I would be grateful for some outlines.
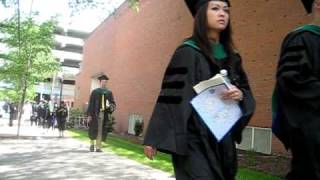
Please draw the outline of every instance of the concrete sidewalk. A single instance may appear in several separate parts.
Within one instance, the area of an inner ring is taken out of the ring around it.
[[[89,146],[77,140],[70,138],[57,138],[58,132],[46,132],[37,127],[23,126],[21,129],[22,135],[20,139],[16,139],[12,138],[17,132],[10,129],[18,129],[15,127],[0,126],[0,179],[6,180],[25,179],[39,180],[48,179],[64,179],[73,180],[92,179],[96,180],[111,179],[138,180],[161,180],[172,179],[169,174],[146,166],[125,158],[116,155],[111,152],[96,153],[88,151]],[[9,132],[15,132],[10,138]]]

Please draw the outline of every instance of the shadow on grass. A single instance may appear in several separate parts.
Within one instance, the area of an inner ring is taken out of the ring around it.
[[[139,162],[157,169],[159,169],[169,173],[173,174],[173,169],[170,155],[158,152],[157,156],[152,161],[146,158],[143,153],[143,146],[139,144],[135,144],[129,141],[110,134],[107,139],[107,140],[103,145],[103,150],[110,150],[117,154]],[[239,168],[236,180],[280,180],[280,178],[272,176],[259,172],[251,170],[244,168]],[[80,130],[72,129],[67,132],[72,137],[78,139],[87,143],[89,143],[89,140],[87,136],[87,132],[84,130]]]

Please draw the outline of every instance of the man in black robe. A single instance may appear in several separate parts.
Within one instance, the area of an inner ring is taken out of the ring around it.
[[[287,149],[290,149],[292,154],[291,169],[287,176],[288,180],[320,180],[320,0],[303,1],[308,13],[312,13],[313,17],[313,23],[303,26],[289,33],[283,42],[277,70],[275,90],[273,100],[273,110],[275,111],[273,119],[273,133],[280,139]]]
[[[102,152],[101,147],[101,141],[105,141],[108,132],[107,131],[108,122],[111,120],[111,114],[115,109],[116,105],[113,96],[112,92],[106,87],[108,78],[106,75],[102,75],[97,79],[99,79],[100,87],[92,91],[90,98],[87,112],[89,120],[89,132],[88,132],[90,140],[90,151],[93,152],[95,147],[94,146],[94,140],[96,140],[96,152]]]

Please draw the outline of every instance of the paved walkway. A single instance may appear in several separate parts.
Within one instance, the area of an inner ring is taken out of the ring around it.
[[[5,125],[0,125],[0,180],[19,180],[23,179],[32,180],[41,180],[48,179],[53,180],[58,179],[75,180],[92,179],[96,180],[113,179],[136,180],[161,180],[172,179],[169,174],[143,165],[131,160],[116,155],[111,152],[95,153],[97,152],[88,152],[88,145],[74,139],[66,137],[62,138],[55,137],[59,134],[57,131],[47,131],[37,127],[23,126],[21,129],[21,139],[12,138],[16,133],[17,127],[9,127]]]

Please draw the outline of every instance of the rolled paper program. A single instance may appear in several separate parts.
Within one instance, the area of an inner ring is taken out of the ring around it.
[[[108,100],[106,100],[106,105],[105,103],[106,108],[109,108],[110,106],[110,104]]]

